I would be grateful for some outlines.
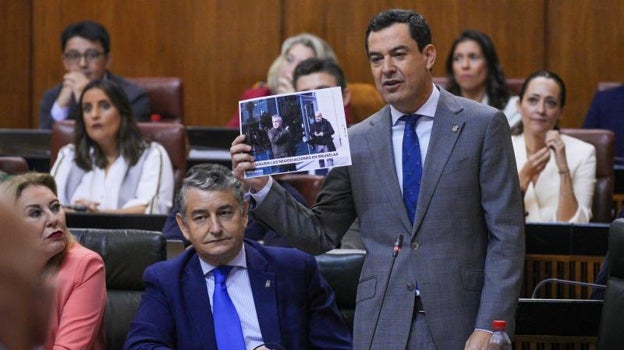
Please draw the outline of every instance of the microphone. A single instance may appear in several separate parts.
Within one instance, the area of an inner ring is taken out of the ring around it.
[[[537,293],[541,287],[548,283],[559,283],[587,287],[591,287],[603,289],[607,287],[605,285],[586,282],[575,281],[556,278],[548,278],[539,282],[535,287],[532,293],[531,298],[535,300]]]
[[[395,258],[396,258],[401,249],[403,242],[403,236],[402,234],[398,234],[394,242],[393,247],[393,252],[392,257]],[[394,263],[394,260],[393,261],[392,263]]]
[[[393,243],[393,247],[392,258],[390,267],[389,272],[387,276],[385,285],[381,300],[380,306],[375,320],[373,333],[371,337],[368,349],[372,349],[373,342],[377,329],[380,316],[384,303],[387,292],[388,287],[393,270],[394,263],[402,247],[403,241],[403,234],[398,234],[395,239]]]

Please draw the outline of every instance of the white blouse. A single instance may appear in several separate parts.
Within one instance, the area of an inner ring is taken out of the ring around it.
[[[519,99],[518,96],[512,96],[508,99],[507,103],[502,111],[506,117],[510,127],[514,126],[521,121],[521,116],[518,110],[517,104]],[[489,105],[489,99],[486,94],[481,102],[483,104]]]
[[[594,146],[576,138],[565,135],[560,136],[565,145],[566,157],[573,184],[573,191],[578,203],[578,208],[575,214],[568,222],[573,223],[588,223],[592,216],[591,212],[596,176],[596,158]],[[526,190],[524,198],[525,210],[528,214],[525,222],[556,222],[556,213],[559,201],[560,174],[553,154],[540,174],[536,183],[530,182]],[[527,163],[527,154],[524,134],[512,136],[512,140],[518,171]]]
[[[131,198],[120,206],[119,201],[120,191],[129,171],[142,163],[138,163],[129,168],[125,159],[121,155],[113,162],[107,172],[103,169],[96,167],[90,171],[84,173],[71,198],[67,198],[67,186],[71,171],[75,171],[75,149],[73,144],[69,144],[60,149],[57,159],[50,172],[54,176],[58,189],[58,196],[62,205],[69,205],[81,199],[99,202],[98,209],[118,209],[141,205],[146,205],[145,214],[167,214],[172,206],[174,187],[173,169],[167,153],[163,146],[155,142],[151,142],[146,150],[147,154],[145,160],[142,164],[143,168],[140,173],[140,178],[133,195],[125,196]]]

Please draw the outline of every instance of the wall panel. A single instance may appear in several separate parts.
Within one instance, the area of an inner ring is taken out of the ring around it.
[[[112,71],[125,76],[181,76],[185,85],[185,107],[187,123],[193,125],[223,125],[237,109],[237,101],[242,91],[257,81],[264,80],[269,65],[278,53],[282,39],[304,30],[325,37],[335,50],[350,81],[372,82],[363,46],[365,28],[371,16],[386,8],[395,7],[411,8],[423,13],[430,23],[438,53],[434,76],[444,75],[444,62],[452,40],[465,28],[475,28],[489,33],[497,47],[500,58],[508,77],[522,77],[537,69],[548,68],[561,73],[570,87],[570,100],[563,126],[579,126],[599,80],[624,80],[624,66],[618,63],[624,50],[624,31],[619,16],[624,11],[624,3],[617,0],[592,1],[532,0],[477,0],[468,2],[460,0],[244,0],[195,0],[181,1],[159,0],[112,0],[101,2],[87,2],[75,0],[19,1],[0,0],[2,46],[12,48],[5,51],[2,65],[4,84],[0,84],[0,105],[6,114],[20,118],[0,116],[0,127],[36,127],[38,123],[38,105],[44,90],[60,81],[64,72],[60,61],[59,34],[68,23],[87,18],[99,21],[109,28],[112,39]]]
[[[546,67],[560,74],[567,86],[568,94],[564,119],[561,123],[567,127],[580,127],[596,90],[598,81],[624,81],[624,23],[621,18],[624,13],[624,2],[617,0],[608,0],[594,1],[590,0],[558,1],[553,0],[548,2],[548,14]],[[617,135],[618,139],[623,136]]]
[[[0,57],[0,128],[28,128],[32,127],[30,117],[31,113],[29,101],[31,90],[31,76],[30,65],[31,59],[30,36],[31,4],[27,1],[0,0],[0,46],[2,50]]]
[[[87,18],[99,21],[107,27],[111,35],[112,71],[123,76],[180,76],[183,80],[185,91],[185,118],[188,125],[222,125],[237,109],[237,100],[244,88],[265,77],[267,68],[275,56],[281,42],[279,17],[281,5],[279,0],[247,1],[207,1],[199,0],[187,1],[149,0],[92,2],[85,3],[78,0],[35,2],[35,10],[52,18],[48,26],[33,26],[37,37],[57,42],[61,31],[68,23]],[[35,72],[40,79],[36,79],[32,105],[37,104],[45,89],[60,81],[63,74],[58,45],[35,47]],[[58,7],[62,7],[65,11],[54,11]]]

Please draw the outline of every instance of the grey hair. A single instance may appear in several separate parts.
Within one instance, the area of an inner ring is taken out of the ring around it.
[[[244,192],[242,184],[232,173],[230,169],[218,164],[205,163],[196,165],[189,169],[176,196],[176,204],[184,222],[186,222],[186,194],[191,189],[196,189],[204,191],[230,191],[232,195],[236,198],[239,204],[239,209],[244,211]]]

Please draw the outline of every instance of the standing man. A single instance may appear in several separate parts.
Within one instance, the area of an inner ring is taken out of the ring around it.
[[[310,131],[312,135],[310,142],[314,147],[317,153],[323,153],[336,151],[332,136],[334,134],[334,130],[330,122],[326,119],[325,119],[320,111],[315,111],[315,122],[310,125]],[[323,159],[319,160],[321,168],[325,168],[325,164],[328,168],[333,166],[333,162],[331,158],[327,158],[327,165]]]
[[[284,127],[282,117],[276,114],[272,116],[272,128],[267,131],[272,150],[273,159],[290,157],[294,155],[293,151],[295,146],[294,143],[295,141],[292,134],[289,130],[288,126]],[[279,172],[285,172],[297,170],[295,164],[285,164],[283,165],[279,165]]]
[[[85,86],[92,80],[110,79],[122,88],[130,101],[133,114],[137,121],[143,121],[148,120],[150,110],[148,96],[144,90],[122,78],[111,73],[107,69],[111,61],[109,33],[101,24],[90,21],[84,21],[71,24],[61,33],[61,47],[63,52],[62,59],[66,72],[61,83],[46,91],[40,105],[40,129],[50,129],[54,121],[75,118],[76,105]]]
[[[487,349],[493,319],[506,320],[513,335],[515,309],[520,290],[524,256],[524,240],[522,203],[508,124],[502,112],[451,94],[433,84],[431,72],[436,56],[428,25],[422,16],[412,11],[393,9],[377,14],[369,24],[366,34],[366,50],[377,89],[388,105],[367,119],[349,128],[353,166],[335,168],[328,173],[315,206],[310,210],[298,204],[269,177],[246,179],[255,202],[253,212],[255,216],[309,252],[322,252],[333,247],[356,217],[360,219],[361,237],[368,251],[358,286],[354,331],[354,349]],[[244,136],[238,136],[231,147],[234,173],[242,179],[245,170],[254,168],[249,146],[244,143]],[[397,252],[401,244],[401,236],[405,250],[393,255],[393,241]]]
[[[148,348],[241,350],[254,349],[262,345],[271,349],[351,349],[351,336],[334,302],[334,294],[321,276],[314,258],[295,249],[267,247],[255,242],[242,240],[248,217],[248,205],[245,201],[241,183],[223,166],[202,164],[191,168],[177,195],[176,203],[180,210],[176,218],[184,236],[193,246],[176,258],[152,265],[146,271],[144,277],[146,289],[125,343],[125,349],[139,349]]]

